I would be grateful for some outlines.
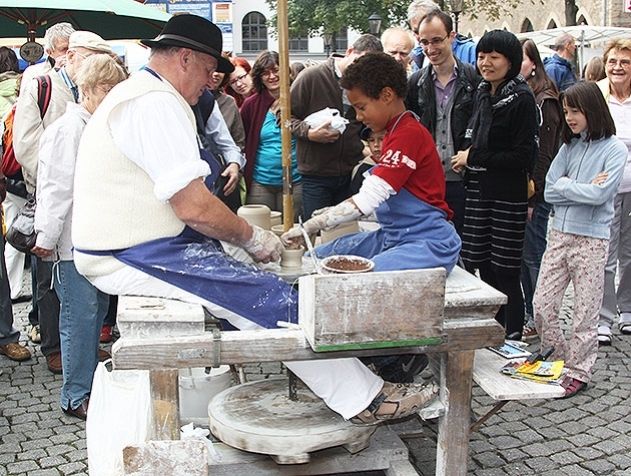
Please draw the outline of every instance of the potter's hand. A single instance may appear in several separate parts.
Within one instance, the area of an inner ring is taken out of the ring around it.
[[[319,214],[314,216],[303,224],[303,226],[307,234],[312,235],[317,233],[322,230],[328,230],[342,223],[348,222],[353,220],[359,218],[362,214],[351,199],[348,199],[335,206],[325,209]],[[286,243],[295,243],[298,236],[302,236],[300,229],[296,228],[289,231],[282,235],[281,239]]]
[[[249,241],[244,244],[243,247],[253,258],[257,262],[266,263],[279,260],[283,249],[283,245],[280,239],[271,231],[265,230],[255,225],[251,227],[253,231],[252,236]]]

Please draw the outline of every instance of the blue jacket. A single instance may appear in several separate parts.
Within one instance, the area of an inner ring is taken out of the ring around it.
[[[458,34],[452,44],[452,49],[454,56],[464,63],[468,63],[476,67],[476,45],[475,41],[463,35]],[[415,72],[422,69],[425,57],[421,46],[417,45],[412,51],[410,55],[412,59],[412,71]]]
[[[581,137],[572,139],[570,143],[562,145],[551,165],[546,178],[545,201],[553,205],[553,219],[552,226],[555,230],[567,233],[596,238],[609,239],[611,222],[614,216],[614,198],[623,175],[628,152],[624,143],[614,136],[605,139],[586,141]],[[601,185],[591,184],[592,180],[601,172],[608,172],[608,179]]]
[[[560,91],[564,91],[565,90],[578,81],[572,69],[571,63],[557,54],[556,54],[551,57],[545,58],[543,62],[545,71],[549,77],[553,80]]]

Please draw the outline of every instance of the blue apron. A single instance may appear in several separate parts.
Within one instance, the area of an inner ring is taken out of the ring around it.
[[[265,328],[276,328],[279,320],[297,323],[297,292],[287,283],[272,273],[262,271],[255,266],[241,262],[226,254],[220,242],[204,235],[187,226],[179,235],[157,239],[125,249],[104,251],[78,250],[83,253],[95,255],[109,255],[134,268],[222,307]],[[205,179],[205,185],[212,191],[216,180],[222,170],[221,164],[206,150],[200,149],[200,158],[209,164],[211,172]]]
[[[372,259],[375,264],[374,271],[385,271],[445,267],[449,273],[457,262],[461,247],[461,242],[453,226],[447,219],[445,212],[426,203],[403,188],[397,194],[392,196],[377,208],[376,213],[381,229],[371,232],[362,232],[341,237],[334,241],[316,248],[316,253],[319,258],[337,254],[352,254]]]

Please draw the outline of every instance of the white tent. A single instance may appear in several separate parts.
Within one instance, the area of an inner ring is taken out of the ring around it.
[[[579,70],[582,71],[584,64],[588,58],[585,58],[586,53],[586,49],[599,46],[609,39],[618,38],[627,38],[631,39],[631,28],[615,27],[606,27],[583,25],[577,26],[561,27],[552,29],[520,33],[516,35],[519,39],[532,39],[538,47],[550,47],[554,45],[556,39],[562,35],[568,33],[572,35],[577,40],[579,52],[578,59]]]

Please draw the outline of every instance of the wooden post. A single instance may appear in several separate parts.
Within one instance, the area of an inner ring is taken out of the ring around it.
[[[437,448],[436,475],[447,476],[465,476],[467,472],[467,464],[469,447],[470,407],[474,351],[463,351],[461,352],[448,352],[441,355],[441,389],[440,398],[446,410],[444,415],[439,419]]]
[[[178,369],[169,369],[165,370],[150,370],[150,385],[152,405],[153,421],[153,433],[152,440],[179,440],[179,431],[180,426],[179,411]]]
[[[281,128],[282,150],[283,192],[283,216],[284,232],[290,230],[293,226],[294,221],[293,198],[292,199],[293,185],[292,181],[291,138],[290,122],[291,114],[289,84],[290,71],[289,66],[289,60],[287,0],[278,0],[277,5],[278,31],[279,35],[280,89]]]

